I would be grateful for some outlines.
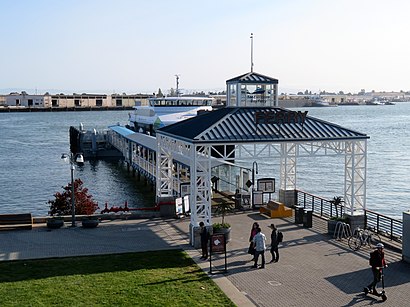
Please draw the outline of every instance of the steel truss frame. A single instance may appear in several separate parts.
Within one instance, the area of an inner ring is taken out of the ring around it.
[[[211,215],[211,200],[212,196],[211,183],[211,158],[217,158],[222,160],[243,159],[254,160],[280,156],[280,188],[284,190],[293,190],[297,188],[297,157],[313,157],[335,155],[345,155],[345,175],[344,196],[346,212],[350,214],[366,209],[366,183],[367,151],[367,139],[339,140],[330,140],[306,142],[297,142],[259,143],[255,142],[234,144],[230,143],[204,144],[197,144],[179,140],[162,134],[157,134],[157,198],[172,196],[173,181],[178,179],[173,177],[172,166],[175,154],[190,156],[191,165],[189,165],[190,173],[190,195],[191,225],[197,225],[201,220],[207,225],[212,224]]]

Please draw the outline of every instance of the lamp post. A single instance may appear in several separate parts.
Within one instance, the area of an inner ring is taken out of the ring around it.
[[[257,175],[258,173],[258,165],[256,161],[254,161],[252,165],[252,208],[255,208],[254,199],[255,183],[255,170]]]
[[[66,162],[69,157],[71,176],[71,190],[72,194],[71,201],[72,221],[72,223],[71,227],[75,227],[76,226],[75,219],[75,194],[74,181],[74,177],[75,163],[84,163],[84,159],[82,154],[77,154],[73,155],[71,152],[70,155],[63,153],[61,157],[61,159],[65,160]]]

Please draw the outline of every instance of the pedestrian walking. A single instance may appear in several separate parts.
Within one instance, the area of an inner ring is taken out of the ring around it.
[[[279,261],[279,254],[278,247],[279,243],[278,236],[278,231],[274,224],[273,223],[269,226],[268,227],[272,229],[271,236],[271,243],[270,252],[272,256],[272,260],[268,263],[277,262]]]
[[[261,228],[259,226],[257,229],[257,234],[254,236],[253,241],[255,249],[255,258],[253,268],[257,268],[258,260],[258,259],[261,254],[262,258],[262,263],[260,267],[261,269],[265,267],[265,258],[266,240],[266,236],[261,232]]]
[[[260,225],[256,222],[254,222],[251,229],[250,233],[249,242],[248,254],[251,254],[253,257],[251,261],[254,261],[255,259],[255,249],[253,241],[254,236],[257,234],[257,229],[259,226]]]
[[[384,257],[384,246],[382,243],[378,243],[376,247],[376,250],[371,253],[370,256],[369,264],[371,265],[371,268],[373,276],[373,281],[367,287],[368,292],[372,292],[372,293],[377,295],[379,294],[376,289],[377,283],[380,282],[382,273],[381,271],[383,267],[387,267]]]
[[[200,229],[201,247],[202,251],[202,256],[200,259],[206,260],[208,257],[208,247],[209,237],[209,233],[203,222],[201,222],[199,223]]]

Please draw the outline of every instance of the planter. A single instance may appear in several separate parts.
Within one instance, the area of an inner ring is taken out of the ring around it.
[[[49,218],[51,219],[47,219],[47,227],[50,229],[56,229],[60,228],[64,225],[64,221],[63,219],[55,218]]]
[[[333,236],[335,234],[336,226],[338,222],[346,223],[349,222],[345,219],[340,219],[340,218],[338,219],[328,220],[327,223],[327,230],[329,235]]]
[[[328,220],[327,223],[327,231],[329,235],[333,236],[335,231],[336,225],[338,221],[334,220]]]
[[[83,219],[82,222],[82,227],[85,228],[94,228],[98,226],[99,222],[99,220],[97,219]]]
[[[213,233],[216,234],[225,234],[226,243],[228,243],[231,239],[230,232],[231,234],[231,227],[227,228],[224,228],[214,229]]]

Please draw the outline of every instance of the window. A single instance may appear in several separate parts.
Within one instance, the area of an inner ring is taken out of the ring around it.
[[[96,99],[96,106],[102,106],[102,101],[104,100],[100,99]]]
[[[58,107],[59,106],[58,101],[57,99],[52,99],[52,107]]]
[[[122,99],[116,99],[116,106],[122,106]]]
[[[28,106],[33,106],[33,99],[28,99]]]
[[[74,105],[77,107],[81,106],[81,102],[80,99],[75,99],[74,101]]]

